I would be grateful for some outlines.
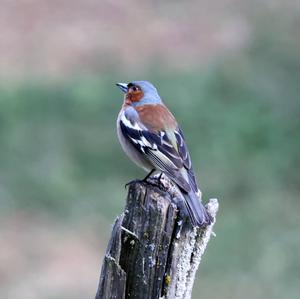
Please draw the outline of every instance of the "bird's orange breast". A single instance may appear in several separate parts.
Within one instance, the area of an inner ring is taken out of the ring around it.
[[[159,104],[155,105],[146,104],[144,105],[135,107],[143,124],[149,129],[153,131],[157,131],[169,129],[174,129],[178,126],[175,119],[171,112],[164,106]]]

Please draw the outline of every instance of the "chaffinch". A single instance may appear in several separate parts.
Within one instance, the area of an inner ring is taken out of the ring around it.
[[[125,93],[122,107],[117,120],[117,131],[119,140],[124,151],[136,164],[148,172],[150,172],[147,177],[155,171],[159,171],[165,174],[179,187],[183,194],[185,199],[185,204],[193,226],[205,226],[211,223],[212,219],[201,202],[201,193],[197,185],[190,157],[183,134],[174,117],[168,109],[163,103],[156,89],[150,82],[144,81],[134,81],[130,83],[117,83],[117,86]]]

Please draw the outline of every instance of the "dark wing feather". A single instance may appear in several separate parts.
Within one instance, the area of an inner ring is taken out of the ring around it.
[[[186,145],[185,139],[182,131],[179,127],[175,132],[175,134],[177,142],[178,150],[179,154],[183,161],[184,166],[187,170],[188,175],[190,184],[192,188],[195,193],[198,193],[198,188],[191,161],[190,155]]]

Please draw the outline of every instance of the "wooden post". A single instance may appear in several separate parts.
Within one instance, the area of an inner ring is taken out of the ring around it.
[[[188,221],[182,216],[183,198],[180,191],[164,176],[159,187],[151,183],[136,182],[130,185],[126,205],[123,213],[116,219],[103,263],[100,278],[96,299],[127,299],[131,298],[140,299],[154,299],[158,298],[171,299],[190,299],[196,272],[200,263],[202,255],[210,238],[215,221],[209,226],[205,228],[192,228]],[[211,199],[207,205],[208,212],[215,218],[218,208],[218,203],[217,199]]]

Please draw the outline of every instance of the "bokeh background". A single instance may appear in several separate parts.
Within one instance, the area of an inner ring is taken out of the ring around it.
[[[300,254],[299,222],[300,154],[300,6],[298,1],[255,0],[189,1],[162,1],[28,0],[11,1],[2,0],[0,12],[0,280],[0,298],[44,299],[93,298],[96,291],[102,259],[114,219],[122,211],[126,194],[124,183],[145,175],[127,159],[121,150],[116,137],[115,122],[123,97],[113,83],[142,79],[150,80],[157,86],[163,99],[180,121],[185,133],[204,198],[218,197],[221,205],[215,230],[217,237],[210,242],[195,283],[193,298],[227,299],[242,298],[299,298]]]

